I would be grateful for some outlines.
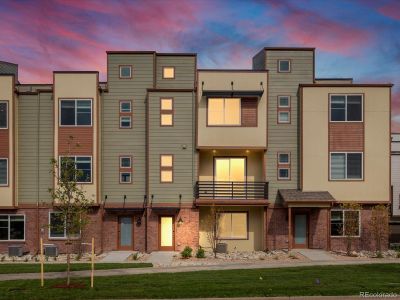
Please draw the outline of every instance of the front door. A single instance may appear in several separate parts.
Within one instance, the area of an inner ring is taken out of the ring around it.
[[[120,216],[118,219],[118,249],[121,250],[133,250],[133,234],[132,217],[130,216]]]
[[[172,216],[160,216],[159,219],[159,250],[164,251],[173,251],[174,249],[174,217]]]
[[[294,247],[297,248],[308,248],[308,221],[307,214],[295,214],[294,219]]]

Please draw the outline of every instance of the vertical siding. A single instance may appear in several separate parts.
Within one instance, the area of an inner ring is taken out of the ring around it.
[[[145,191],[145,104],[147,88],[153,88],[153,54],[112,54],[108,56],[108,84],[109,92],[103,94],[102,103],[102,155],[101,159],[102,167],[102,200],[106,194],[108,198],[107,202],[122,202],[125,194],[128,202],[142,203]],[[133,163],[132,184],[119,184],[119,155],[133,155]],[[119,129],[119,100],[132,100],[132,129]],[[119,65],[132,65],[132,79],[119,79]]]
[[[157,63],[156,72],[157,77],[156,86],[158,88],[173,88],[190,89],[194,88],[195,78],[195,72],[196,56],[171,56],[157,55],[156,59]],[[163,79],[162,71],[164,66],[175,67],[175,79]]]
[[[277,190],[288,188],[292,189],[299,188],[299,170],[298,166],[299,162],[299,128],[298,123],[299,117],[298,88],[300,83],[313,83],[313,51],[274,51],[266,51],[266,67],[269,71],[268,128],[268,150],[266,153],[266,165],[267,179],[269,182],[269,198],[271,202],[277,201]],[[277,124],[277,95],[291,95],[291,124]],[[291,181],[277,181],[277,152],[291,152]],[[278,59],[291,59],[291,73],[278,73],[277,70]]]
[[[149,169],[149,177],[150,195],[154,194],[154,199],[153,203],[158,203],[162,202],[169,203],[175,203],[179,202],[179,194],[182,194],[182,202],[193,202],[193,187],[195,179],[195,167],[194,130],[194,112],[193,108],[195,94],[188,92],[182,92],[168,93],[156,92],[149,95],[149,144],[150,142],[149,155],[150,164]],[[174,97],[174,127],[160,127],[160,97]],[[174,154],[174,164],[173,183],[160,183],[160,154]],[[186,145],[186,149],[183,149],[183,145]]]
[[[51,167],[50,162],[53,156],[53,144],[54,140],[53,133],[53,106],[52,95],[49,93],[42,93],[38,95],[20,95],[18,106],[18,204],[34,203],[38,200],[41,202],[51,202],[51,198],[47,188],[52,187],[52,176],[50,172]]]

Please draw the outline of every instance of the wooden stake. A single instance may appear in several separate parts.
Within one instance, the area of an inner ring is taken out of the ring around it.
[[[43,247],[43,238],[40,238],[40,248],[41,260],[40,258],[41,264],[41,287],[45,286],[44,285],[44,264]]]
[[[94,264],[95,254],[94,241],[94,237],[92,237],[92,241],[91,246],[92,246],[91,261],[91,288],[95,287],[94,286]]]

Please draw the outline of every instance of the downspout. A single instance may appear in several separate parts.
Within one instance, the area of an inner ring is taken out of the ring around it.
[[[39,201],[40,195],[39,190],[40,186],[40,182],[39,178],[40,174],[39,165],[40,165],[39,161],[40,157],[39,153],[40,145],[39,147],[40,139],[40,115],[41,111],[40,92],[39,92],[37,98],[38,109],[37,110],[37,139],[37,191],[36,211],[37,219],[37,252],[39,252],[40,246],[40,228],[39,224],[40,220],[39,205],[40,199]]]
[[[149,152],[149,136],[148,138],[149,132],[149,95],[147,90],[145,100],[145,132],[146,132],[145,137],[145,161],[146,165],[145,170],[145,174],[146,179],[145,186],[145,196],[146,198],[144,214],[145,212],[145,251],[147,254],[148,250],[148,206],[149,184]]]

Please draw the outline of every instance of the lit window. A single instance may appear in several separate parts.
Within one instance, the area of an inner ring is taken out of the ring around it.
[[[362,95],[330,95],[330,121],[341,122],[360,122],[363,120],[362,113],[363,100]]]
[[[224,126],[237,125],[241,125],[241,98],[208,98],[208,125],[217,125]]]
[[[160,177],[161,182],[165,182],[168,183],[173,182],[173,156],[171,155],[161,155],[160,160]]]
[[[131,128],[131,116],[121,116],[120,119],[120,128]]]
[[[91,183],[92,177],[92,157],[88,156],[89,157],[79,156],[61,156],[60,159],[60,177],[69,179],[71,181],[75,179],[77,183]]]
[[[278,72],[289,72],[291,71],[291,67],[290,60],[278,60]]]
[[[353,179],[358,180],[362,179],[363,159],[363,153],[348,153],[342,152],[344,153],[330,153],[330,180],[351,180]]]
[[[331,236],[352,236],[356,237],[360,236],[360,228],[361,224],[360,219],[360,211],[354,210],[331,210]]]
[[[278,123],[290,123],[290,112],[288,111],[279,111],[278,114]]]
[[[120,168],[131,168],[131,157],[120,157]]]
[[[60,100],[60,125],[65,126],[91,126],[92,120],[92,100]]]
[[[120,74],[120,78],[125,78],[123,79],[129,78],[127,79],[132,78],[132,66],[120,66],[119,69]]]
[[[231,213],[218,213],[218,229],[217,227],[218,234],[219,239],[248,239],[248,220],[246,212],[235,212]]]
[[[0,129],[7,129],[8,127],[8,103],[4,101],[0,101]]]
[[[175,77],[175,68],[173,67],[163,67],[163,78],[166,79],[174,79]]]
[[[6,158],[0,158],[0,186],[7,186],[8,184],[8,159]]]
[[[23,215],[0,215],[0,241],[8,241],[25,240],[25,216]]]
[[[161,105],[160,118],[161,118],[160,121],[161,126],[173,126],[173,99],[171,98],[163,98],[162,97],[160,107]]]
[[[120,113],[130,113],[131,111],[131,101],[120,101]]]

